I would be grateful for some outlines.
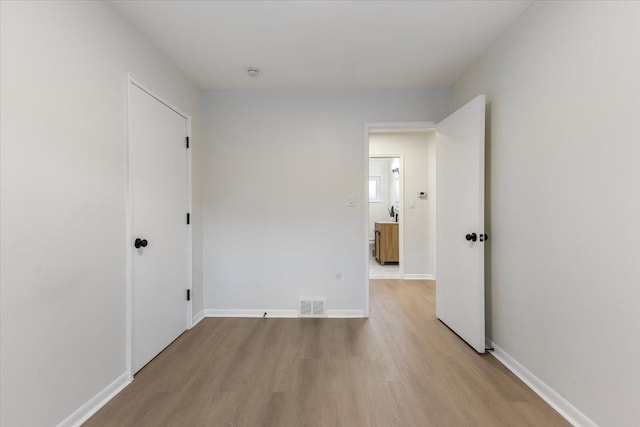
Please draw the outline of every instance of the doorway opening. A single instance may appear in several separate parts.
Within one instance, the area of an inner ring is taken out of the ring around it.
[[[366,149],[367,157],[366,190],[369,197],[366,222],[367,226],[367,301],[369,297],[369,279],[435,279],[435,123],[429,122],[366,124]]]
[[[438,279],[435,295],[436,317],[440,320],[479,353],[485,353],[484,247],[488,237],[484,226],[485,122],[486,96],[479,95],[437,124],[424,125],[391,123],[379,125],[365,124],[365,149],[367,166],[371,154],[384,154],[373,143],[373,137],[380,133],[408,129],[414,133],[418,127],[429,131],[433,141],[433,189],[424,194],[421,188],[410,188],[407,178],[410,170],[421,171],[421,167],[410,167],[409,157],[404,153],[405,184],[403,189],[401,206],[415,206],[407,197],[413,193],[420,197],[433,200],[434,210],[432,220],[437,225],[432,236],[434,265],[433,274],[437,271]],[[404,279],[408,278],[409,263],[407,237],[414,234],[403,231],[405,239],[403,261]],[[370,308],[370,281],[366,280],[366,313],[368,317]],[[411,223],[407,209],[402,208],[400,214],[406,217],[405,226]],[[366,167],[367,189],[369,182],[369,167]],[[437,179],[437,195],[435,184]]]
[[[369,244],[369,277],[375,279],[382,279],[403,278],[403,271],[402,253],[404,237],[403,232],[404,210],[402,193],[404,168],[403,155],[386,155],[370,153],[369,160],[368,202],[369,210],[368,232]]]

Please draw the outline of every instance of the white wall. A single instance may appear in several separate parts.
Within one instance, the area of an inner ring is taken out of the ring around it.
[[[209,91],[204,94],[203,112],[206,140],[203,156],[204,261],[205,307],[212,309],[295,309],[299,295],[326,296],[328,309],[363,310],[366,302],[364,286],[367,275],[366,254],[366,159],[365,122],[440,120],[450,111],[449,90],[309,91],[247,92],[239,91]],[[356,207],[347,207],[347,194],[356,194]]]
[[[600,426],[637,426],[640,419],[640,244],[640,126],[640,2],[537,2],[500,38],[454,86],[454,103],[457,108],[480,92],[488,95],[488,184],[490,224],[488,287],[489,332],[492,340]]]
[[[0,424],[4,426],[55,426],[125,371],[125,224],[125,149],[126,73],[130,71],[193,116],[195,151],[198,143],[199,101],[200,91],[148,41],[128,25],[108,2],[1,2],[1,10],[1,192],[1,409]],[[201,307],[200,274],[195,268],[195,310]],[[194,248],[197,268],[200,241],[197,230]],[[195,207],[199,201],[195,187]]]
[[[400,170],[404,177],[403,202],[404,211],[399,214],[404,217],[404,271],[405,275],[433,276],[435,267],[435,254],[434,250],[435,236],[433,227],[435,223],[435,193],[433,193],[435,183],[434,179],[430,179],[431,172],[430,163],[430,153],[435,145],[435,132],[396,133],[371,134],[369,138],[370,148],[370,154],[404,154],[404,170]],[[427,198],[418,198],[418,191],[427,191]]]
[[[401,205],[401,187],[400,176],[399,172],[395,173],[391,172],[389,175],[390,201],[394,208],[394,215],[400,211]],[[400,171],[401,163],[401,157],[393,157],[390,162],[390,169]]]

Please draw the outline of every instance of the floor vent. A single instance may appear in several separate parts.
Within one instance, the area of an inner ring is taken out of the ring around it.
[[[299,317],[326,317],[326,298],[322,297],[299,297]]]

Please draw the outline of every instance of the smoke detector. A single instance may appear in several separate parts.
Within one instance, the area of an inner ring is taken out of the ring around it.
[[[250,77],[257,77],[259,74],[260,70],[256,67],[255,67],[252,66],[247,68],[247,75]]]

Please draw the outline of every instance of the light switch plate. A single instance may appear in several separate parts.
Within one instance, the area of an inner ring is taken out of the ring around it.
[[[356,206],[355,205],[355,195],[351,194],[347,195],[347,206],[352,207]]]

